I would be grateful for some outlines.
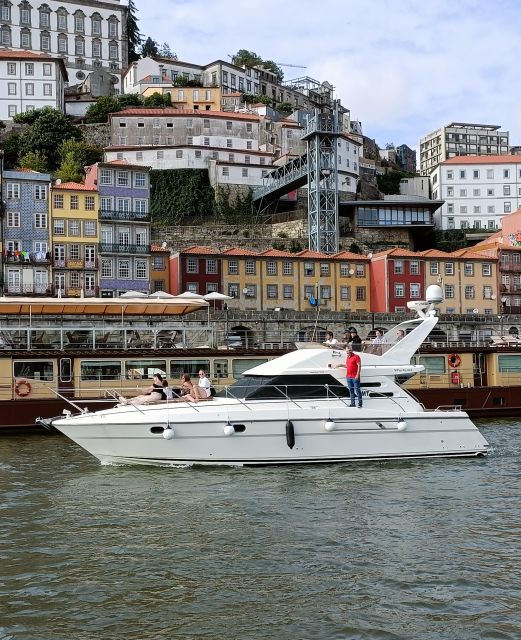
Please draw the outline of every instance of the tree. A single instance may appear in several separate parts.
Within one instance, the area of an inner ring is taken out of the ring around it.
[[[247,66],[249,67],[260,66],[263,62],[262,58],[255,53],[255,52],[244,49],[240,49],[231,59],[232,64],[239,66]]]
[[[72,124],[71,120],[61,112],[52,109],[48,110],[42,109],[38,118],[20,134],[19,143],[19,156],[22,157],[31,152],[39,152],[45,158],[48,170],[54,171],[59,164],[59,148],[62,142],[67,139],[80,140],[82,136],[80,130]]]
[[[128,59],[129,63],[133,62],[139,59],[139,55],[138,51],[143,39],[140,33],[138,25],[138,20],[136,15],[138,11],[133,0],[128,0],[127,19],[127,30],[128,52]]]
[[[118,104],[118,110],[125,109],[123,108],[134,106],[138,106],[136,107],[142,106],[144,102],[142,97],[138,94],[134,93],[130,93],[128,94],[123,94],[116,97]]]
[[[20,167],[21,167],[44,173],[48,171],[48,167],[47,160],[41,152],[37,151],[30,151],[24,155],[20,158],[19,163]]]
[[[20,124],[26,124],[31,125],[37,120],[45,113],[51,113],[55,111],[52,107],[47,106],[39,109],[35,109],[28,111],[17,113],[13,118],[13,122]]]
[[[286,114],[290,114],[294,111],[294,107],[291,103],[287,102],[282,102],[277,105],[276,109],[281,113]]]
[[[66,153],[65,157],[62,161],[58,170],[55,175],[64,182],[81,182],[84,176],[82,168],[77,161],[77,159],[72,151]]]
[[[151,186],[150,211],[153,221],[166,225],[177,225],[183,222],[191,224],[213,217],[214,213],[214,191],[210,184],[207,170],[179,169],[181,170],[152,170],[150,174]]]
[[[171,49],[169,44],[165,42],[164,42],[159,49],[159,55],[164,58],[168,58],[170,59],[177,60],[177,55]]]
[[[141,53],[141,57],[149,57],[154,58],[159,56],[158,43],[151,38],[152,37],[147,37],[147,38],[142,46]]]
[[[12,132],[4,138],[0,144],[0,148],[4,150],[4,168],[8,170],[16,168],[18,165],[19,141],[20,134],[17,132]]]
[[[171,95],[169,92],[162,94],[158,92],[154,92],[152,95],[148,96],[144,99],[144,107],[168,107],[172,106]]]
[[[271,71],[276,74],[278,82],[282,82],[283,78],[284,78],[284,74],[281,68],[274,62],[270,60],[266,60],[268,61],[263,61],[261,65],[262,67]]]
[[[109,114],[120,110],[120,104],[118,98],[115,96],[102,96],[86,110],[86,123],[100,123],[107,122]]]
[[[102,160],[104,151],[100,148],[82,141],[66,140],[60,145],[59,152],[61,162],[58,170],[56,174],[58,178],[65,182],[71,181],[76,182],[81,182],[84,177],[84,167],[95,163]]]

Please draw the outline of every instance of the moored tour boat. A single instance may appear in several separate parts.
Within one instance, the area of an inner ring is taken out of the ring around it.
[[[380,459],[477,456],[487,454],[488,444],[465,413],[451,406],[428,411],[395,380],[408,378],[424,370],[421,365],[411,364],[411,358],[438,322],[434,303],[441,300],[441,289],[433,284],[427,291],[427,302],[410,304],[418,313],[418,319],[403,322],[387,335],[387,341],[399,332],[407,334],[381,354],[361,353],[364,408],[352,408],[342,369],[330,367],[343,361],[346,353],[341,349],[309,348],[293,351],[251,369],[233,385],[218,393],[214,399],[196,403],[164,402],[154,405],[119,406],[94,412],[86,411],[41,421],[57,429],[104,463],[159,465],[257,465],[338,462]]]

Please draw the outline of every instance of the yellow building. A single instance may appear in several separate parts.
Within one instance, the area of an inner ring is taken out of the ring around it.
[[[438,284],[443,288],[444,299],[439,307],[441,313],[454,314],[486,314],[490,315],[498,313],[497,270],[497,259],[477,252],[464,249],[450,253],[432,249],[418,254],[425,258],[426,263],[425,273],[426,287],[432,284]]]
[[[169,83],[164,83],[156,86],[148,84],[142,91],[142,96],[146,98],[156,93],[163,95],[170,94],[172,106],[182,109],[206,111],[221,111],[221,106],[222,90],[218,87],[178,87]],[[146,77],[143,82],[146,82]]]
[[[169,261],[170,257],[170,251],[156,245],[152,245],[151,248],[152,257],[150,277],[151,283],[151,292],[163,291],[164,292],[170,293]]]
[[[98,296],[98,260],[99,230],[98,217],[99,201],[97,191],[93,188],[80,183],[69,182],[54,184],[51,190],[50,225],[51,231],[53,283],[55,292],[65,296]]]
[[[272,249],[259,253],[240,248],[232,248],[222,253],[222,268],[223,290],[234,299],[229,304],[230,308],[240,308],[250,310],[272,310],[277,308],[299,311],[309,310],[318,303],[322,309],[332,311],[366,311],[370,310],[369,285],[369,258],[347,252],[331,255],[306,250],[296,254]],[[316,302],[312,306],[310,300]]]

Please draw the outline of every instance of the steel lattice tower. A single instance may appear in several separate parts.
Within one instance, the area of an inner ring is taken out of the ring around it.
[[[338,196],[338,148],[337,141],[342,132],[342,128],[339,121],[337,107],[333,114],[323,114],[315,110],[315,114],[308,119],[304,134],[301,138],[307,141],[308,177],[308,210],[309,250],[326,253],[336,253],[339,249]]]

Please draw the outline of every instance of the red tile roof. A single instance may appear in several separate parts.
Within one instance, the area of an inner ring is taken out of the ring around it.
[[[211,247],[201,246],[191,246],[180,251],[181,254],[197,254],[206,255],[211,254],[213,255],[222,253],[220,251]]]
[[[463,164],[467,165],[474,164],[516,164],[521,163],[521,156],[513,155],[500,155],[478,156],[458,156],[445,160],[440,164],[447,165],[458,165]]]
[[[406,249],[400,248],[394,248],[387,250],[373,253],[373,259],[386,256],[389,257],[406,257],[419,258],[424,257],[420,254]]]
[[[265,251],[264,251],[259,254],[260,256],[269,257],[289,257],[294,258],[296,254],[288,252],[275,249],[269,249]]]
[[[227,256],[238,256],[236,257],[245,256],[243,257],[250,256],[259,256],[259,253],[248,249],[242,248],[234,247],[222,252],[222,255]]]
[[[70,182],[63,183],[56,183],[52,186],[52,190],[69,190],[90,191],[96,191],[96,188],[93,186],[88,186],[82,183]]]
[[[478,252],[470,251],[465,248],[463,249],[457,250],[449,254],[454,257],[468,259],[483,259],[490,260],[490,256],[485,255],[487,254],[482,254]]]
[[[54,57],[48,54],[42,53],[34,53],[30,51],[22,50],[0,50],[0,59],[23,60],[31,60],[50,61],[58,63],[62,71],[64,78],[68,81],[68,76],[64,62],[61,57]]]
[[[323,259],[331,259],[332,255],[327,254],[313,251],[311,250],[304,250],[300,252],[295,255],[302,258]]]
[[[450,257],[452,254],[442,251],[435,249],[430,249],[424,251],[418,252],[418,255],[421,255],[428,258],[441,258],[441,259]]]
[[[232,112],[210,111],[191,110],[187,109],[165,108],[128,108],[124,110],[110,114],[111,116],[124,117],[142,117],[146,116],[161,117],[180,117],[185,116],[204,118],[222,118],[232,120],[237,120],[260,121],[260,117],[256,115]]]
[[[363,260],[367,261],[370,259],[366,255],[362,255],[347,251],[342,251],[332,256],[336,259],[343,260],[358,261]]]

